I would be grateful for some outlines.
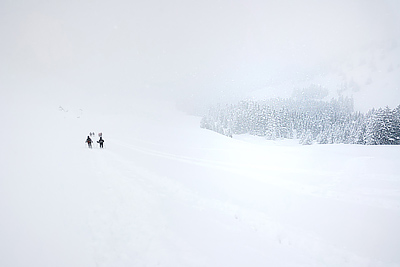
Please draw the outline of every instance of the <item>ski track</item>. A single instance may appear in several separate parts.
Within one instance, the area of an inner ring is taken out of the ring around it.
[[[179,230],[170,223],[181,220],[174,212],[166,213],[165,206],[170,209],[172,204],[180,203],[182,210],[191,209],[188,213],[201,221],[201,213],[215,214],[214,220],[207,230],[212,232],[215,224],[220,225],[231,235],[250,235],[260,243],[259,250],[250,252],[266,261],[271,260],[270,251],[279,256],[274,259],[279,266],[301,266],[304,261],[304,266],[310,263],[310,259],[314,259],[314,266],[370,266],[390,266],[378,260],[368,260],[333,244],[326,243],[316,234],[276,220],[263,210],[254,207],[248,208],[226,201],[201,195],[170,177],[164,176],[136,164],[134,160],[131,160],[112,150],[94,150],[93,167],[97,172],[107,203],[92,211],[89,224],[91,230],[96,266],[127,266],[129,262],[139,266],[214,266],[213,253],[205,248],[199,248],[197,243],[189,243]],[[166,159],[173,164],[177,162],[209,168],[235,174],[249,168],[247,164],[239,166],[223,161],[214,161],[168,153],[131,144],[126,144],[113,140],[107,141],[114,146],[129,150],[131,155],[140,154]],[[334,198],[345,201],[351,201],[348,196],[341,196],[333,191],[321,192],[310,186],[304,185],[297,189],[299,184],[289,181],[280,181],[262,178],[256,175],[253,179],[257,182],[267,183],[298,194],[304,194],[319,198]],[[183,256],[179,259],[170,259],[167,247],[181,251]],[[240,260],[234,261],[235,256],[231,254],[231,260],[222,256],[223,261],[229,262],[230,266],[242,266]],[[258,171],[280,171],[279,169],[261,168],[256,165],[252,165]],[[291,250],[292,259],[287,259],[285,255]],[[228,248],[233,245],[224,243],[220,244]],[[200,237],[194,236],[195,241]]]
[[[307,194],[323,198],[332,198],[343,201],[366,204],[387,209],[400,210],[400,190],[396,189],[387,189],[383,190],[366,188],[352,191],[347,194],[334,188],[343,175],[348,176],[348,173],[339,174],[334,177],[330,171],[313,170],[302,168],[287,168],[280,166],[269,164],[243,164],[242,161],[233,163],[231,162],[205,159],[179,155],[160,151],[143,147],[144,143],[154,145],[158,145],[153,142],[145,142],[138,140],[142,145],[124,144],[113,139],[114,144],[126,147],[133,151],[156,157],[166,158],[165,159],[187,163],[211,168],[215,168],[234,173],[241,173],[245,175],[251,170],[260,173],[268,172],[269,176],[261,175],[253,175],[252,178],[290,190],[296,193]],[[318,180],[325,180],[330,181],[323,185],[316,185],[300,183],[283,177],[289,176],[299,176],[318,177]],[[385,179],[399,183],[398,178],[393,176],[394,177]],[[375,178],[369,178],[362,177],[366,180],[372,180]],[[351,160],[356,161],[363,160],[363,158]],[[365,157],[364,159],[371,159],[371,157]],[[195,148],[205,150],[205,148]],[[382,177],[378,179],[382,182]],[[366,172],[362,175],[368,175]]]
[[[70,128],[87,129],[86,121],[60,121],[58,117],[54,121],[54,129],[32,132],[30,137],[38,142],[31,147],[20,145],[15,148],[11,145],[24,138],[25,128],[37,127],[34,120],[11,136],[6,135],[4,140],[12,140],[6,147],[3,172],[7,179],[2,180],[2,202],[0,206],[6,217],[2,222],[3,247],[7,252],[0,263],[21,263],[13,266],[65,266],[94,266],[98,267],[125,266],[285,266],[391,266],[400,266],[400,234],[397,230],[400,224],[399,203],[400,199],[398,169],[399,164],[397,147],[317,146],[265,145],[265,140],[256,145],[198,129],[198,124],[188,125],[190,133],[176,131],[162,125],[160,129],[146,129],[149,134],[156,133],[157,138],[133,131],[133,139],[116,136],[106,138],[105,149],[87,149],[80,130],[71,133]],[[60,140],[72,140],[71,144],[60,152]],[[53,253],[51,259],[46,258],[49,251]],[[19,167],[22,159],[24,168]],[[52,133],[59,133],[55,139]],[[64,257],[70,260],[59,261]]]

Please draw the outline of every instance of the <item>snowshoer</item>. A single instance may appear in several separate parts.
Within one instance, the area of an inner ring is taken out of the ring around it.
[[[100,148],[103,148],[103,145],[104,141],[100,135],[100,139],[96,142],[100,144]]]
[[[89,148],[92,148],[92,139],[88,136],[86,140],[86,144],[87,143]]]

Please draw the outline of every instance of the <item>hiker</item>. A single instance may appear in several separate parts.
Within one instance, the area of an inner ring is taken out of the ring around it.
[[[89,148],[92,148],[92,139],[88,136],[87,135],[86,143],[87,143]]]
[[[100,148],[103,148],[103,145],[104,141],[100,135],[100,139],[96,142],[100,144]]]

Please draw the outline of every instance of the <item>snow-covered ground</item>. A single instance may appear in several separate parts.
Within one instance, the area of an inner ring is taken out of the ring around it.
[[[317,145],[301,146],[294,140],[269,141],[249,136],[226,137],[199,127],[199,119],[176,112],[173,107],[162,102],[122,104],[113,108],[95,109],[65,106],[61,103],[48,101],[39,102],[39,95],[37,99],[16,97],[1,100],[0,207],[0,266],[9,267],[24,266],[94,266],[340,266],[400,266],[400,146]],[[88,149],[84,142],[90,131],[103,132],[106,149]]]

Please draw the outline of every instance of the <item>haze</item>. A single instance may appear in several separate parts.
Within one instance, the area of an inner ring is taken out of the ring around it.
[[[113,99],[139,99],[144,96],[184,101],[190,104],[199,100],[237,96],[267,87],[270,81],[276,79],[285,80],[345,54],[371,42],[390,39],[399,32],[398,2],[375,0],[346,0],[324,1],[311,0],[255,1],[122,1],[27,1],[4,1],[0,2],[0,51],[1,69],[0,84],[3,95],[16,94],[21,96],[29,91],[47,97],[53,96],[64,101],[68,100],[80,104],[91,99],[97,101]],[[270,95],[287,96],[290,92],[274,91],[271,86]]]

